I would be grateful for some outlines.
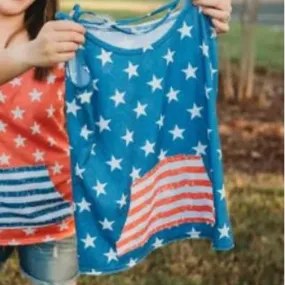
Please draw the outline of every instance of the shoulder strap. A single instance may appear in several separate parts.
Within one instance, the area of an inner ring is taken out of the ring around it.
[[[78,23],[97,26],[95,27],[99,28],[112,29],[125,33],[130,34],[145,34],[150,32],[154,30],[165,22],[172,14],[179,5],[182,0],[175,0],[162,6],[157,9],[146,15],[137,17],[124,19],[116,21],[112,21],[106,17],[100,16],[94,12],[87,11],[81,10],[80,5],[75,5],[70,16],[65,13],[59,12],[56,16],[57,19],[71,19]],[[152,17],[164,12],[166,12],[165,16],[158,21],[155,22],[155,24],[146,29],[135,29],[127,26],[127,25],[134,24]],[[84,16],[88,15],[93,17],[92,21],[90,20],[83,19],[83,15]],[[186,0],[187,2],[191,0]]]

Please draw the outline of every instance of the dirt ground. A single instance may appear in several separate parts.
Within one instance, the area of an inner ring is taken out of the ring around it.
[[[224,159],[225,170],[245,173],[250,176],[263,173],[268,174],[283,175],[284,163],[284,131],[283,127],[284,111],[284,95],[283,76],[275,74],[268,76],[263,74],[256,77],[256,97],[250,102],[240,106],[236,102],[224,103],[219,102],[218,106],[220,125],[220,129]],[[259,96],[263,96],[262,104],[258,104]]]

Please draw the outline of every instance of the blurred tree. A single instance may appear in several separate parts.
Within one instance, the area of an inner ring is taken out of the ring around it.
[[[253,97],[253,93],[255,72],[255,36],[257,20],[259,4],[259,0],[244,0],[243,7],[241,15],[242,35],[242,52],[240,66],[240,71],[237,97],[239,102],[244,102]]]

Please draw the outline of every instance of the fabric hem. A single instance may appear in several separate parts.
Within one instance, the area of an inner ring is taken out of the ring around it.
[[[70,280],[66,281],[54,282],[44,281],[38,280],[40,279],[35,278],[29,274],[25,272],[21,266],[20,267],[20,272],[22,275],[24,277],[30,281],[35,285],[76,285],[76,281],[77,281],[80,275],[79,271],[74,277],[73,276]]]
[[[93,276],[101,276],[119,273],[132,269],[136,266],[131,267],[127,267],[127,265],[123,266],[125,267],[118,267],[113,270],[108,271],[104,271],[104,269],[96,268],[97,274],[94,273],[86,268],[86,269],[79,266],[79,270],[81,274]],[[174,238],[168,241],[164,241],[163,247],[164,247],[172,243],[181,241],[192,240],[205,240],[212,241],[211,237],[207,236],[196,238],[192,238],[187,235],[188,236],[183,236]],[[229,251],[236,247],[235,246],[234,242],[231,242],[230,245],[222,247],[217,246],[216,247],[214,243],[212,243],[212,250],[217,251]],[[139,258],[136,264],[137,265],[144,261],[148,256],[159,248],[154,249],[150,248],[149,248],[144,255],[142,255],[140,259]]]

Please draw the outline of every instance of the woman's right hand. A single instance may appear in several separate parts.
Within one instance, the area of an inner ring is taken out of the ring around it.
[[[27,57],[27,61],[30,65],[38,67],[50,67],[58,63],[66,62],[74,57],[77,50],[85,41],[85,28],[81,25],[71,21],[50,21],[44,25],[42,29],[35,40],[31,41],[28,46]]]

